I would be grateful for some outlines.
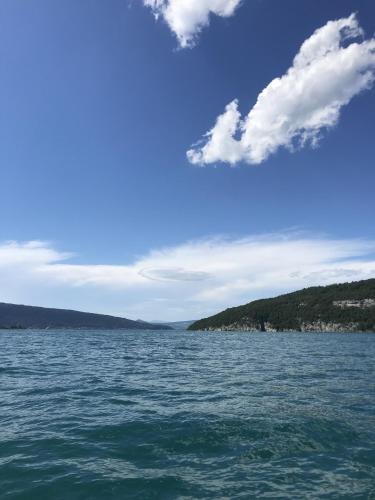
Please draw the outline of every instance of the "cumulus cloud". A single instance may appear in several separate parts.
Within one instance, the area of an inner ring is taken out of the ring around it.
[[[213,128],[207,133],[202,141],[186,152],[190,163],[202,165],[217,162],[225,162],[233,165],[240,161],[250,164],[260,164],[281,147],[285,147],[292,151],[308,144],[316,147],[324,131],[337,125],[342,107],[348,104],[353,97],[372,86],[375,78],[375,39],[362,40],[364,35],[355,14],[348,17],[328,22],[303,43],[291,66],[283,76],[274,79],[259,95],[256,104],[242,121],[237,100],[232,101],[218,118]]]
[[[185,48],[193,45],[201,29],[209,24],[210,16],[212,14],[222,17],[228,17],[232,16],[242,0],[144,0],[144,5],[152,9],[156,18],[162,17],[176,36],[181,47]]]
[[[188,242],[177,246],[154,250],[130,263],[122,265],[93,264],[75,264],[72,260],[73,254],[61,252],[47,242],[6,242],[0,245],[0,301],[56,307],[64,307],[145,319],[177,320],[203,317],[230,306],[312,285],[320,285],[375,277],[375,241],[355,240],[337,240],[309,235],[289,233],[280,233],[235,239],[227,238],[212,238]]]

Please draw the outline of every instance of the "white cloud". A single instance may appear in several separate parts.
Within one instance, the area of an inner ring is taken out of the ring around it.
[[[285,147],[291,150],[310,144],[316,147],[324,130],[334,127],[338,121],[341,109],[356,95],[372,86],[375,78],[375,39],[363,40],[363,32],[354,13],[347,18],[331,21],[317,31],[303,43],[290,68],[282,77],[274,79],[259,95],[256,104],[242,121],[236,100],[230,103],[223,114],[219,116],[214,126],[206,135],[202,144],[195,145],[186,153],[190,163],[202,165],[221,161],[233,164],[242,161],[251,164],[260,164],[281,147]]]
[[[209,24],[210,16],[212,14],[222,17],[228,17],[232,16],[242,0],[143,0],[145,6],[151,7],[157,19],[160,15],[165,20],[169,27],[176,36],[181,47],[185,48],[193,45],[199,32]]]
[[[237,239],[213,238],[189,242],[173,247],[153,251],[129,264],[123,265],[96,265],[71,263],[69,254],[56,250],[49,243],[37,242],[20,243],[14,242],[0,244],[0,278],[1,286],[0,301],[59,307],[65,307],[137,318],[170,320],[199,318],[234,305],[311,285],[357,280],[375,277],[375,241],[355,240],[337,240],[293,233],[282,233]]]

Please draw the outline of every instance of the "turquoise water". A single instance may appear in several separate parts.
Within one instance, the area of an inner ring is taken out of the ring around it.
[[[358,499],[375,498],[375,334],[290,334],[147,332],[1,331],[0,336],[0,499],[157,499],[234,498]]]

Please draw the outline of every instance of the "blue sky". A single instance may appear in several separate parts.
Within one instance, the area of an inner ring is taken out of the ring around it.
[[[375,209],[374,134],[375,94],[372,88],[357,93],[342,107],[336,124],[323,132],[317,148],[309,145],[292,152],[281,146],[259,164],[247,164],[243,156],[232,166],[219,161],[192,166],[185,153],[210,130],[229,103],[236,99],[243,119],[271,81],[285,74],[304,41],[329,21],[346,18],[354,12],[365,34],[353,42],[370,41],[375,31],[375,3],[371,0],[284,0],[245,0],[226,17],[212,14],[209,23],[183,48],[159,7],[159,20],[142,1],[58,0],[2,0],[0,7],[0,186],[0,275],[5,286],[0,292],[0,300],[89,310],[147,319],[187,319],[213,313],[224,307],[307,285],[374,276]],[[262,276],[279,259],[279,242],[289,245],[279,267],[289,276],[298,273],[305,278],[294,281],[279,279],[277,273],[264,282],[248,268],[258,262],[251,248],[263,249],[267,246]],[[236,258],[242,260],[245,267],[220,275]],[[304,263],[305,245],[318,251]],[[129,279],[129,269],[144,281]],[[106,266],[99,278],[97,265]],[[214,258],[217,266],[207,271]],[[343,40],[344,47],[353,41]]]

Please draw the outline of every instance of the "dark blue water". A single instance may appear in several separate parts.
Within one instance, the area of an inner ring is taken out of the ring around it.
[[[365,498],[375,498],[375,334],[286,334],[154,332],[4,332],[0,333],[0,499],[102,499],[289,498]]]

